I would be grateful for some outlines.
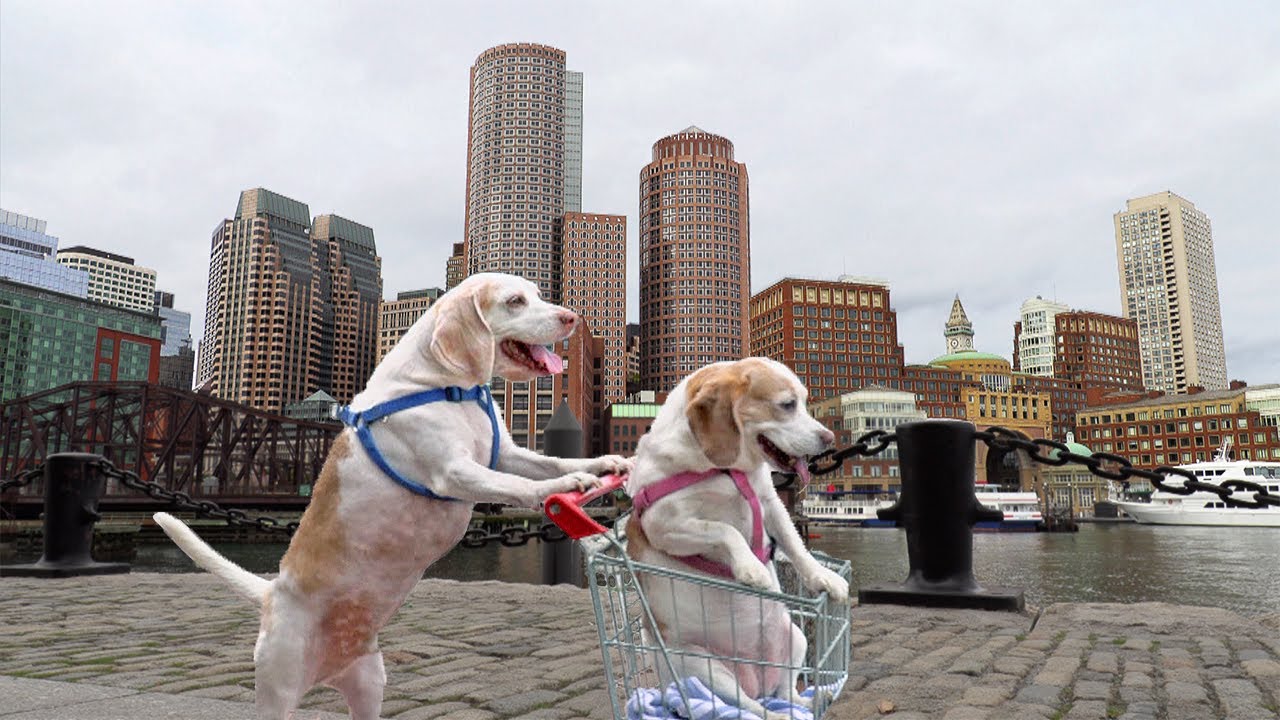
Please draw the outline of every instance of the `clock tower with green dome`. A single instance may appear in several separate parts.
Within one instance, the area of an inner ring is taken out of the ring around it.
[[[973,340],[974,332],[972,323],[968,318],[958,296],[956,294],[944,332],[947,350],[950,354],[975,351]]]

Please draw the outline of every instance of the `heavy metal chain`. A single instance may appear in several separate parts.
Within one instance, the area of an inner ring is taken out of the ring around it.
[[[846,448],[837,450],[833,449],[813,457],[809,464],[809,470],[811,474],[816,476],[825,475],[836,471],[841,468],[845,460],[854,456],[872,457],[883,451],[891,444],[896,443],[896,435],[882,430],[875,430],[860,436],[854,444]]]
[[[461,547],[472,548],[480,548],[492,542],[497,542],[506,547],[514,547],[526,545],[530,540],[536,539],[546,542],[554,542],[566,539],[565,533],[557,526],[551,523],[544,523],[536,527],[525,527],[517,525],[506,526],[497,532],[490,532],[483,528],[472,528],[467,530],[460,542]]]
[[[1198,491],[1214,493],[1228,506],[1257,509],[1271,506],[1280,507],[1280,496],[1271,494],[1260,484],[1245,480],[1229,479],[1217,484],[1200,481],[1192,471],[1164,465],[1151,470],[1134,467],[1126,457],[1098,451],[1090,455],[1082,455],[1071,452],[1065,443],[1047,439],[1029,440],[1006,428],[994,426],[987,430],[975,433],[975,437],[994,449],[1005,451],[1020,449],[1026,451],[1033,461],[1052,466],[1062,466],[1072,462],[1086,466],[1092,474],[1106,479],[1124,482],[1134,477],[1148,480],[1158,489],[1178,495],[1190,495]],[[1235,498],[1236,491],[1254,494],[1252,500]],[[1176,476],[1183,481],[1178,485],[1167,482],[1167,476]],[[1048,449],[1058,450],[1057,456],[1053,457],[1047,454]],[[1104,468],[1104,463],[1114,465],[1115,469]]]
[[[189,494],[179,491],[172,491],[154,482],[141,479],[136,473],[118,468],[107,459],[99,459],[93,463],[106,477],[115,479],[128,488],[139,491],[155,499],[169,503],[176,508],[195,511],[198,516],[223,520],[229,525],[253,527],[265,531],[282,533],[290,535],[297,530],[299,523],[295,521],[286,523],[271,517],[261,517],[251,518],[244,511],[236,509],[225,509],[211,501],[194,499]]]
[[[42,477],[44,470],[44,464],[42,463],[33,468],[18,474],[15,478],[0,482],[0,494],[14,488],[20,488],[28,485],[38,478]]]
[[[171,491],[156,483],[143,480],[135,473],[117,468],[109,461],[104,459],[97,461],[98,468],[108,477],[115,478],[127,487],[144,493],[153,498],[167,502],[179,508],[194,511],[200,516],[224,520],[230,525],[255,527],[262,530],[292,534],[300,526],[297,521],[286,523],[271,517],[250,517],[243,511],[235,509],[224,509],[212,501],[196,499],[181,491]],[[490,532],[482,528],[472,528],[467,530],[460,544],[468,548],[480,548],[494,541],[508,547],[523,546],[533,539],[551,542],[563,540],[567,537],[555,524],[545,523],[534,529],[518,525],[507,526],[496,532]]]

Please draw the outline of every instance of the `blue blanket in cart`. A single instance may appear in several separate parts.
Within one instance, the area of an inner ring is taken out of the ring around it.
[[[628,700],[626,708],[628,720],[762,720],[755,714],[744,710],[717,697],[697,678],[687,677],[680,681],[689,700],[687,708],[676,682],[670,683],[664,691],[654,688],[640,688],[634,691]],[[789,713],[793,720],[813,720],[814,716],[811,710],[777,697],[767,697],[757,699],[770,712]],[[844,680],[829,688],[833,697],[838,695]],[[815,689],[811,686],[801,693],[802,697],[811,698]]]

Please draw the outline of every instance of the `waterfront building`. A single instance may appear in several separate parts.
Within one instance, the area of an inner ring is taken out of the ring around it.
[[[950,418],[961,419],[966,417],[965,405],[962,399],[964,388],[977,385],[977,383],[964,380],[961,372],[950,368],[930,365],[905,365],[902,370],[901,389],[915,393],[917,407],[930,418]]]
[[[1024,301],[1020,309],[1020,320],[1014,325],[1014,351],[1012,367],[1015,372],[1021,372],[1033,375],[1050,376],[1054,375],[1055,343],[1055,327],[1054,318],[1058,313],[1068,311],[1070,306],[1038,297]]]
[[[618,454],[628,456],[634,455],[639,441],[650,429],[654,420],[662,406],[657,400],[654,391],[640,391],[623,401],[610,404],[606,410],[604,446],[600,449],[604,453]]]
[[[395,346],[408,330],[444,292],[438,288],[426,288],[424,289],[400,292],[394,301],[382,301],[380,308],[378,322],[378,362]]]
[[[1083,390],[1097,394],[1116,390],[1127,391],[1139,391],[1143,390],[1140,348],[1137,321],[1113,315],[1079,310],[1058,313],[1054,318],[1055,342],[1054,376],[1076,384]]]
[[[81,298],[88,297],[89,274],[85,271],[59,264],[56,259],[58,238],[46,234],[47,221],[0,209],[0,278]]]
[[[593,336],[603,342],[604,351],[600,358],[603,374],[602,402],[616,402],[624,397],[626,377],[625,357],[626,295],[626,216],[569,212],[563,218],[564,248],[561,275],[563,280],[562,305],[578,313],[591,329]]]
[[[1273,427],[1280,427],[1280,384],[1246,389],[1245,398],[1246,410],[1258,412],[1260,421],[1262,425]]]
[[[812,400],[830,398],[867,386],[898,387],[904,362],[902,346],[898,343],[896,311],[891,308],[889,286],[886,281],[842,275],[837,281],[785,278],[753,296],[750,303],[750,354],[770,357],[790,367],[807,387]]]
[[[1276,424],[1275,407],[1268,404],[1280,401],[1280,383],[1250,388],[1243,382],[1233,381],[1226,390],[1207,390],[1193,385],[1187,393],[1169,394],[1151,391],[1144,396],[1138,393],[1114,394],[1103,399],[1102,405],[1088,407],[1077,414],[1076,436],[1098,450],[1127,458],[1132,465],[1149,469],[1210,460],[1218,448],[1230,441],[1232,459],[1280,460],[1280,428]]]
[[[111,305],[153,313],[155,306],[156,270],[149,268],[137,266],[133,258],[84,246],[75,246],[58,251],[56,259],[59,264],[87,272],[89,276],[87,295],[89,299]]]
[[[877,430],[892,433],[898,425],[926,419],[926,413],[917,406],[914,392],[871,386],[852,392],[810,403],[810,414],[837,434],[837,447],[847,447],[864,434]],[[857,457],[848,459],[840,470],[824,477],[821,482],[826,483],[828,492],[853,491],[875,493],[898,492],[900,488],[900,472],[897,445],[891,445],[873,457]]]
[[[446,282],[445,291],[451,289],[461,282],[467,276],[466,269],[465,243],[454,243],[449,257],[446,264]]]
[[[286,406],[283,414],[293,419],[318,422],[339,423],[334,417],[335,408],[340,404],[332,396],[322,390],[319,390],[303,400]]]
[[[1044,466],[1041,470],[1042,487],[1037,490],[1048,512],[1068,512],[1072,518],[1092,518],[1095,513],[1095,503],[1111,499],[1110,481],[1092,474],[1087,466],[1071,463],[1060,466]],[[1087,456],[1094,454],[1089,447],[1076,441],[1073,433],[1067,433],[1064,442],[1071,453]],[[1047,454],[1054,459],[1061,453],[1052,448]],[[1131,484],[1130,491],[1136,490]]]
[[[1211,390],[1228,388],[1227,375],[1212,232],[1209,218],[1189,201],[1169,191],[1128,200],[1125,209],[1114,215],[1115,237],[1121,301],[1125,316],[1138,324],[1143,382],[1146,389],[1185,394],[1193,384]]]
[[[1014,383],[1028,390],[1049,392],[1053,405],[1052,437],[1060,440],[1075,429],[1075,413],[1088,404],[1089,400],[1118,389],[1141,390],[1141,365],[1136,323],[1125,318],[1093,312],[1074,310],[1065,305],[1037,298],[1023,303],[1021,320],[1015,324]]]
[[[158,381],[159,375],[161,320],[153,314],[106,304],[6,279],[0,279],[0,403],[69,383],[87,381]]]
[[[189,349],[192,345],[192,337],[190,331],[191,317],[190,313],[174,309],[174,293],[156,290],[154,294],[154,305],[155,313],[162,319],[162,357],[166,357],[178,355],[184,347]],[[188,380],[188,389],[191,381]]]
[[[715,361],[742,359],[749,351],[748,307],[750,300],[749,185],[746,165],[735,160],[733,142],[693,126],[653,143],[651,161],[640,170],[639,242],[641,351],[641,388],[669,392],[686,374]]]
[[[539,44],[517,43],[501,45],[482,52],[471,69],[466,186],[465,231],[467,274],[490,271],[517,274],[537,284],[545,300],[559,303],[561,296],[561,221],[566,211],[581,211],[581,173],[582,75],[567,79],[565,51]],[[568,135],[565,128],[576,128],[576,134]]]
[[[334,215],[319,216],[312,225],[308,205],[258,187],[241,193],[235,217],[221,222],[212,236],[205,338],[201,341],[197,383],[208,388],[214,395],[276,413],[322,389],[343,403],[364,386],[375,364],[377,311],[381,296],[380,264],[371,228]]]

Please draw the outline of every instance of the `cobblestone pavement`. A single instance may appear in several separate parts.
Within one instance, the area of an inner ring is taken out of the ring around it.
[[[1154,603],[1133,604],[1056,604],[1033,616],[963,610],[925,610],[883,605],[862,606],[854,609],[854,641],[849,686],[823,720],[861,720],[888,716],[896,720],[1028,720],[1032,718],[1067,720],[1278,720],[1280,711],[1280,615],[1249,619],[1225,610]]]
[[[1039,615],[869,606],[854,608],[853,666],[846,691],[826,715],[827,720],[860,720],[867,718],[966,720],[1018,718],[1162,720],[1280,719],[1280,615],[1251,620],[1223,610],[1162,605],[1067,604],[1051,606]],[[257,629],[257,611],[209,575],[133,574],[60,580],[2,579],[0,586],[0,677],[26,693],[47,686],[27,679],[46,679],[49,693],[76,686],[109,702],[159,708],[170,697],[172,706],[247,708],[253,697],[252,647]],[[577,588],[431,580],[422,581],[381,637],[388,673],[384,717],[401,720],[522,718],[605,719],[611,717],[588,592]],[[321,687],[307,695],[303,706],[318,711],[345,712],[338,693]],[[137,693],[112,699],[112,692]],[[0,701],[0,718],[9,717]]]

